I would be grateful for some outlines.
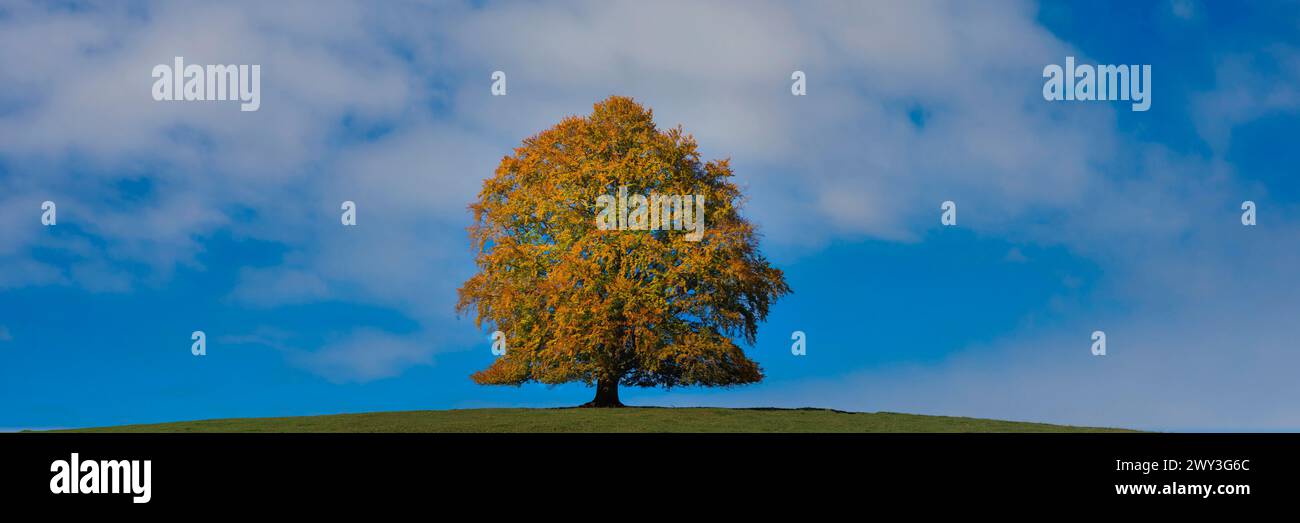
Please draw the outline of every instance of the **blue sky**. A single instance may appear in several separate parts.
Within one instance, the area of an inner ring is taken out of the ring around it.
[[[0,268],[0,428],[81,426],[237,416],[268,416],[404,409],[574,405],[591,398],[585,386],[479,387],[467,376],[492,361],[486,333],[454,314],[455,289],[472,273],[465,208],[500,158],[526,137],[612,94],[628,95],[653,108],[662,128],[680,124],[697,138],[706,157],[728,157],[751,198],[745,212],[763,231],[763,251],[784,271],[795,293],[779,301],[749,352],[767,371],[765,383],[736,389],[623,390],[629,404],[832,407],[1173,430],[1299,430],[1297,338],[1300,174],[1300,8],[1293,3],[1237,5],[1182,0],[1142,2],[663,3],[429,4],[304,3],[70,2],[0,4]],[[178,55],[193,63],[262,64],[262,109],[245,113],[226,103],[167,103],[150,99],[151,68]],[[1041,97],[1043,67],[1069,56],[1085,63],[1151,64],[1152,107],[1135,113],[1124,103],[1047,102]],[[958,227],[939,226],[939,203],[958,202]],[[808,355],[792,357],[788,340],[795,329],[808,333]],[[508,96],[491,97],[489,87],[495,69],[508,73]],[[340,227],[339,203],[357,202],[358,226]],[[808,73],[808,96],[789,95],[792,70]],[[1243,199],[1259,204],[1258,226],[1239,224]],[[1088,352],[1094,329],[1108,333],[1107,357]],[[40,204],[58,203],[58,225],[40,225]],[[207,356],[189,354],[193,330],[208,334]]]

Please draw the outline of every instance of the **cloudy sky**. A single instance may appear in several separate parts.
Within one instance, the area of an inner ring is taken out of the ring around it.
[[[833,407],[1170,430],[1300,430],[1300,182],[1300,8],[1293,3],[1119,2],[997,2],[550,2],[40,2],[0,2],[0,428],[78,426],[237,416],[271,416],[402,409],[573,405],[592,396],[584,386],[479,387],[467,375],[491,362],[488,334],[454,313],[455,290],[472,272],[466,207],[498,161],[523,139],[616,93],[653,107],[661,127],[684,126],[709,158],[731,157],[768,256],[784,270],[795,293],[779,302],[750,352],[769,374],[765,383],[736,389],[624,390],[629,404]],[[237,102],[158,102],[151,97],[152,69],[180,55],[190,64],[260,64],[261,110],[241,113]],[[1151,110],[1134,113],[1127,102],[1045,102],[1042,69],[1068,56],[1089,64],[1151,64]],[[940,202],[958,203],[958,226],[940,226]],[[357,227],[339,225],[340,203],[357,202]],[[807,356],[790,355],[790,332],[807,332]],[[207,356],[190,355],[190,332],[208,335]],[[507,73],[507,96],[491,96],[492,71]],[[807,96],[791,96],[791,72],[807,74]],[[1257,202],[1258,225],[1240,224],[1245,199]],[[1094,330],[1107,333],[1107,356],[1090,354]],[[43,201],[57,203],[57,226],[41,225]]]

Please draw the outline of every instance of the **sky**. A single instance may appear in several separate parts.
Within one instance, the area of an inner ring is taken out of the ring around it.
[[[594,395],[585,385],[483,387],[467,377],[492,362],[488,332],[454,311],[456,290],[473,272],[467,207],[498,162],[524,139],[611,95],[627,95],[653,109],[660,128],[681,126],[697,138],[704,158],[730,158],[765,253],[795,291],[777,303],[748,352],[767,372],[764,382],[739,388],[623,389],[623,402],[635,405],[825,407],[1177,431],[1300,431],[1300,274],[1300,4],[1152,0],[1145,2],[472,2],[1,2],[0,6],[0,429],[92,426],[227,417],[304,415],[385,410],[576,405]],[[260,64],[261,106],[246,113],[234,102],[167,102],[151,98],[152,69],[180,55],[190,64]],[[1071,56],[1080,64],[1147,64],[1152,70],[1151,109],[1133,112],[1127,102],[1045,101],[1042,70]],[[357,203],[357,226],[340,225],[342,201]],[[944,200],[957,203],[957,226],[939,223]],[[807,333],[807,355],[790,354],[793,331]],[[191,355],[191,332],[207,334],[206,356]],[[507,73],[507,95],[491,95],[493,71]],[[1241,225],[1242,201],[1256,203],[1257,225]],[[791,73],[806,73],[806,96],[791,95]],[[1091,334],[1106,332],[1107,355],[1093,356]],[[57,203],[57,224],[41,224],[44,201]]]

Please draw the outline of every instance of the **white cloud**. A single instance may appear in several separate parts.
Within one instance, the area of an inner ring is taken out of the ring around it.
[[[355,329],[333,337],[313,348],[303,348],[300,340],[304,334],[267,326],[261,326],[248,333],[223,335],[218,339],[219,343],[229,346],[246,346],[268,348],[279,352],[291,365],[316,374],[334,383],[362,383],[394,376],[413,366],[432,365],[436,353],[444,349],[446,342],[420,332],[401,335],[368,328]]]
[[[1069,49],[1033,22],[1031,6],[1015,3],[974,9],[957,4],[922,2],[868,6],[852,3],[805,6],[759,2],[739,12],[723,4],[644,5],[584,1],[560,8],[511,3],[486,9],[401,6],[379,12],[342,2],[318,6],[295,4],[252,10],[173,2],[149,6],[147,18],[105,7],[89,12],[25,12],[12,17],[15,63],[42,56],[27,72],[26,109],[0,121],[3,152],[44,165],[40,187],[65,187],[73,195],[78,184],[61,173],[58,157],[77,150],[109,166],[94,173],[106,183],[139,173],[142,158],[156,186],[150,204],[125,206],[111,198],[72,202],[91,233],[112,239],[106,255],[162,268],[193,263],[205,237],[221,229],[304,247],[300,270],[318,270],[332,260],[319,260],[342,235],[316,226],[341,199],[357,200],[365,215],[400,223],[415,235],[391,240],[413,246],[434,230],[458,230],[468,221],[464,207],[495,164],[520,139],[612,93],[633,95],[655,108],[662,126],[685,124],[710,156],[732,156],[753,200],[749,210],[773,244],[819,244],[838,236],[915,237],[937,191],[968,195],[963,203],[983,208],[989,228],[1020,218],[1030,207],[1077,204],[1094,182],[1090,166],[1106,158],[1108,111],[1062,112],[1031,104],[1041,64],[1060,59]],[[175,54],[195,63],[260,63],[264,72],[263,110],[245,114],[217,104],[157,103],[147,97],[147,70]],[[376,143],[335,138],[343,121],[394,129]],[[488,72],[500,68],[510,73],[511,95],[487,97]],[[810,73],[810,96],[788,96],[789,72],[797,67]],[[391,286],[363,277],[347,282],[382,303]],[[79,45],[33,46],[30,42],[54,26]],[[237,206],[256,210],[261,223],[230,223],[226,209]],[[914,105],[931,114],[924,128],[914,128],[905,112]],[[394,260],[401,267],[426,269],[423,259]],[[463,267],[468,256],[443,254],[439,259]],[[461,240],[432,232],[452,246]],[[60,75],[78,70],[75,83]],[[14,250],[20,236],[0,248]]]
[[[1170,11],[1177,17],[1183,19],[1191,19],[1195,17],[1199,9],[1194,0],[1170,0]]]
[[[1276,44],[1248,53],[1238,53],[1221,57],[1215,71],[1215,89],[1194,98],[1196,122],[1200,133],[1220,155],[1225,154],[1230,142],[1230,133],[1234,127],[1269,114],[1295,114],[1300,108],[1300,49],[1284,44]]]
[[[291,362],[337,383],[369,381],[393,376],[410,367],[420,365],[432,365],[435,347],[418,337],[403,336],[372,330],[357,330],[341,340],[326,344],[321,348],[311,351],[291,351],[288,357]]]
[[[322,300],[329,296],[328,286],[320,276],[311,272],[287,268],[261,269],[246,268],[241,271],[240,282],[230,296],[238,303],[261,307],[272,307],[282,305],[313,302]]]

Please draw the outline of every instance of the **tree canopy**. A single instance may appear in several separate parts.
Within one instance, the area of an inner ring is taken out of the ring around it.
[[[529,382],[552,384],[579,382],[597,386],[596,398],[588,406],[619,406],[618,386],[725,386],[759,382],[763,372],[731,338],[741,336],[751,345],[773,302],[790,291],[780,270],[771,266],[759,251],[756,231],[738,212],[743,196],[735,184],[728,159],[702,162],[694,138],[679,127],[660,131],[654,123],[652,111],[625,97],[612,97],[596,104],[588,117],[572,116],[527,139],[502,161],[470,207],[474,220],[469,230],[478,270],[459,290],[458,312],[473,313],[480,328],[486,321],[505,333],[508,351],[472,377],[479,384],[517,385]],[[671,227],[645,227],[684,213],[699,224],[702,235]],[[616,201],[617,221],[643,226],[619,229],[601,226],[610,201]],[[679,207],[663,195],[687,196]]]

